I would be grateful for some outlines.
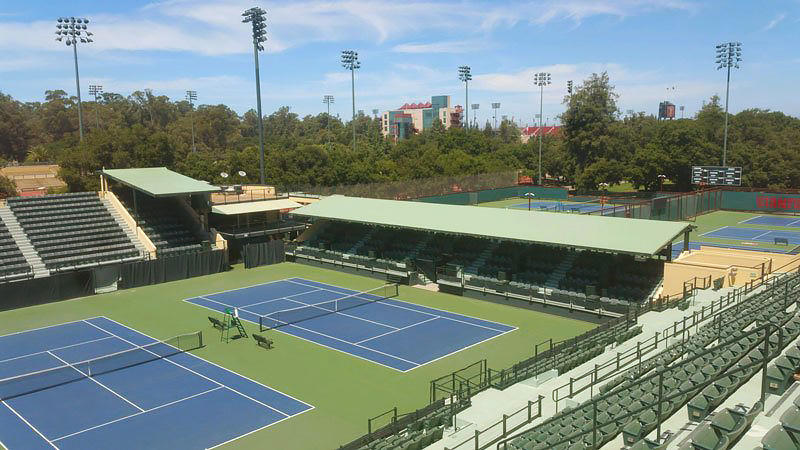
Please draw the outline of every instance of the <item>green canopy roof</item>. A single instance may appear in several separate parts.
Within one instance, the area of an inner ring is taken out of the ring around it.
[[[185,195],[214,192],[219,191],[219,187],[211,185],[207,182],[194,179],[172,171],[164,167],[155,167],[153,168],[115,169],[104,169],[102,173],[113,180],[155,197]]]
[[[437,204],[431,203],[360,198],[335,195],[292,211],[294,215],[318,218],[406,228],[463,235],[617,252],[651,256],[657,253],[692,225],[688,223],[622,218],[589,215]]]

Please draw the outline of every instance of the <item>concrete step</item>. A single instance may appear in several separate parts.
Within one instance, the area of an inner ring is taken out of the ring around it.
[[[11,210],[8,206],[0,208],[0,216],[8,229],[12,237],[22,253],[27,263],[34,272],[34,278],[48,277],[50,273],[36,251]]]

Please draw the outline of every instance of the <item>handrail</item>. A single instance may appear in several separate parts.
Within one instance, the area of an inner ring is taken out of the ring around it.
[[[454,450],[472,442],[475,450],[483,450],[488,448],[505,437],[542,416],[542,400],[546,397],[539,395],[536,401],[527,400],[527,405],[516,411],[510,414],[503,414],[502,419],[490,425],[482,430],[475,430],[474,435],[457,444],[453,447],[444,447],[444,450]],[[480,437],[496,427],[501,427],[501,434],[487,442],[480,444]],[[509,428],[509,422],[524,411],[528,416],[521,422]],[[536,415],[533,414],[533,405],[536,405]]]
[[[657,406],[659,410],[657,417],[658,429],[665,418],[661,414],[661,405],[670,400],[699,390],[698,387],[693,386],[684,390],[678,388],[678,392],[667,396],[663,396],[663,379],[664,373],[675,370],[711,353],[734,343],[739,343],[744,336],[763,333],[764,337],[752,343],[748,348],[747,352],[741,352],[743,357],[764,342],[765,350],[762,354],[763,375],[762,379],[761,396],[763,402],[765,394],[767,361],[781,353],[783,347],[780,345],[773,356],[769,350],[769,337],[773,334],[769,331],[774,328],[779,334],[779,340],[783,338],[783,332],[780,327],[772,323],[768,322],[741,335],[730,339],[664,370],[639,379],[637,385],[658,378],[659,390],[659,398],[653,404],[647,404],[620,417],[615,417],[609,422],[597,423],[597,403],[617,393],[616,389],[594,398],[579,407],[581,409],[591,405],[594,421],[592,430],[586,431],[582,430],[550,445],[554,447],[572,442],[586,434],[592,433],[593,439],[592,449],[597,447],[597,431],[606,425],[619,422]],[[707,385],[730,375],[734,372],[749,370],[747,366],[731,369],[740,358],[729,364],[715,376],[706,381]],[[507,443],[527,432],[513,435],[497,443],[498,450],[507,448]],[[549,421],[557,417],[553,416]]]

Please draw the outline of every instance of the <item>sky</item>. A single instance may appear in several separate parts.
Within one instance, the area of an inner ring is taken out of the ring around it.
[[[302,116],[324,111],[323,96],[330,93],[336,99],[330,113],[351,117],[351,74],[340,65],[341,50],[357,50],[362,66],[355,73],[356,108],[365,111],[395,109],[405,103],[428,101],[432,95],[451,95],[453,104],[465,105],[464,84],[458,80],[458,66],[470,65],[473,77],[469,87],[469,102],[481,105],[476,117],[480,124],[492,118],[491,102],[500,102],[498,117],[505,115],[522,125],[533,124],[539,109],[539,88],[533,84],[533,73],[550,71],[553,82],[543,90],[543,117],[552,124],[561,112],[568,79],[578,85],[592,73],[607,71],[619,95],[618,108],[656,114],[659,100],[685,106],[685,116],[691,116],[714,94],[725,96],[726,72],[715,67],[715,44],[733,41],[742,42],[742,64],[731,72],[730,111],[759,107],[800,116],[797,88],[800,71],[800,0],[723,1],[679,0],[547,0],[530,1],[410,0],[283,1],[195,0],[142,1],[138,0],[0,0],[0,91],[23,101],[42,101],[46,90],[61,89],[72,95],[76,94],[72,49],[54,40],[56,19],[61,16],[86,17],[95,42],[78,47],[82,96],[88,99],[88,84],[102,85],[104,90],[125,95],[147,88],[178,101],[187,90],[196,90],[199,104],[226,104],[241,114],[255,107],[253,51],[249,25],[241,22],[241,12],[255,5],[267,10],[266,50],[260,53],[262,104],[265,115],[284,105]]]

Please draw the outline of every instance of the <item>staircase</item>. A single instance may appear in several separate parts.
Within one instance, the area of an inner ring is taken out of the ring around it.
[[[487,248],[465,269],[465,273],[470,274],[477,274],[477,270],[484,265],[486,261],[493,252],[499,245],[499,241],[491,241]]]
[[[120,227],[142,256],[148,253],[146,247],[139,239],[135,230],[131,229],[128,223],[123,219],[121,215],[108,198],[102,198],[101,201],[104,205],[115,221]]]
[[[578,256],[578,252],[570,252],[556,267],[544,284],[547,289],[557,289],[559,283],[570,269]]]
[[[354,255],[356,255],[358,250],[372,237],[374,230],[375,229],[370,229],[370,230],[363,238],[358,241],[349,249],[347,253]]]
[[[26,261],[31,267],[34,274],[34,278],[48,277],[50,273],[36,251],[14,215],[8,206],[0,208],[0,217],[2,219],[23,255]]]

